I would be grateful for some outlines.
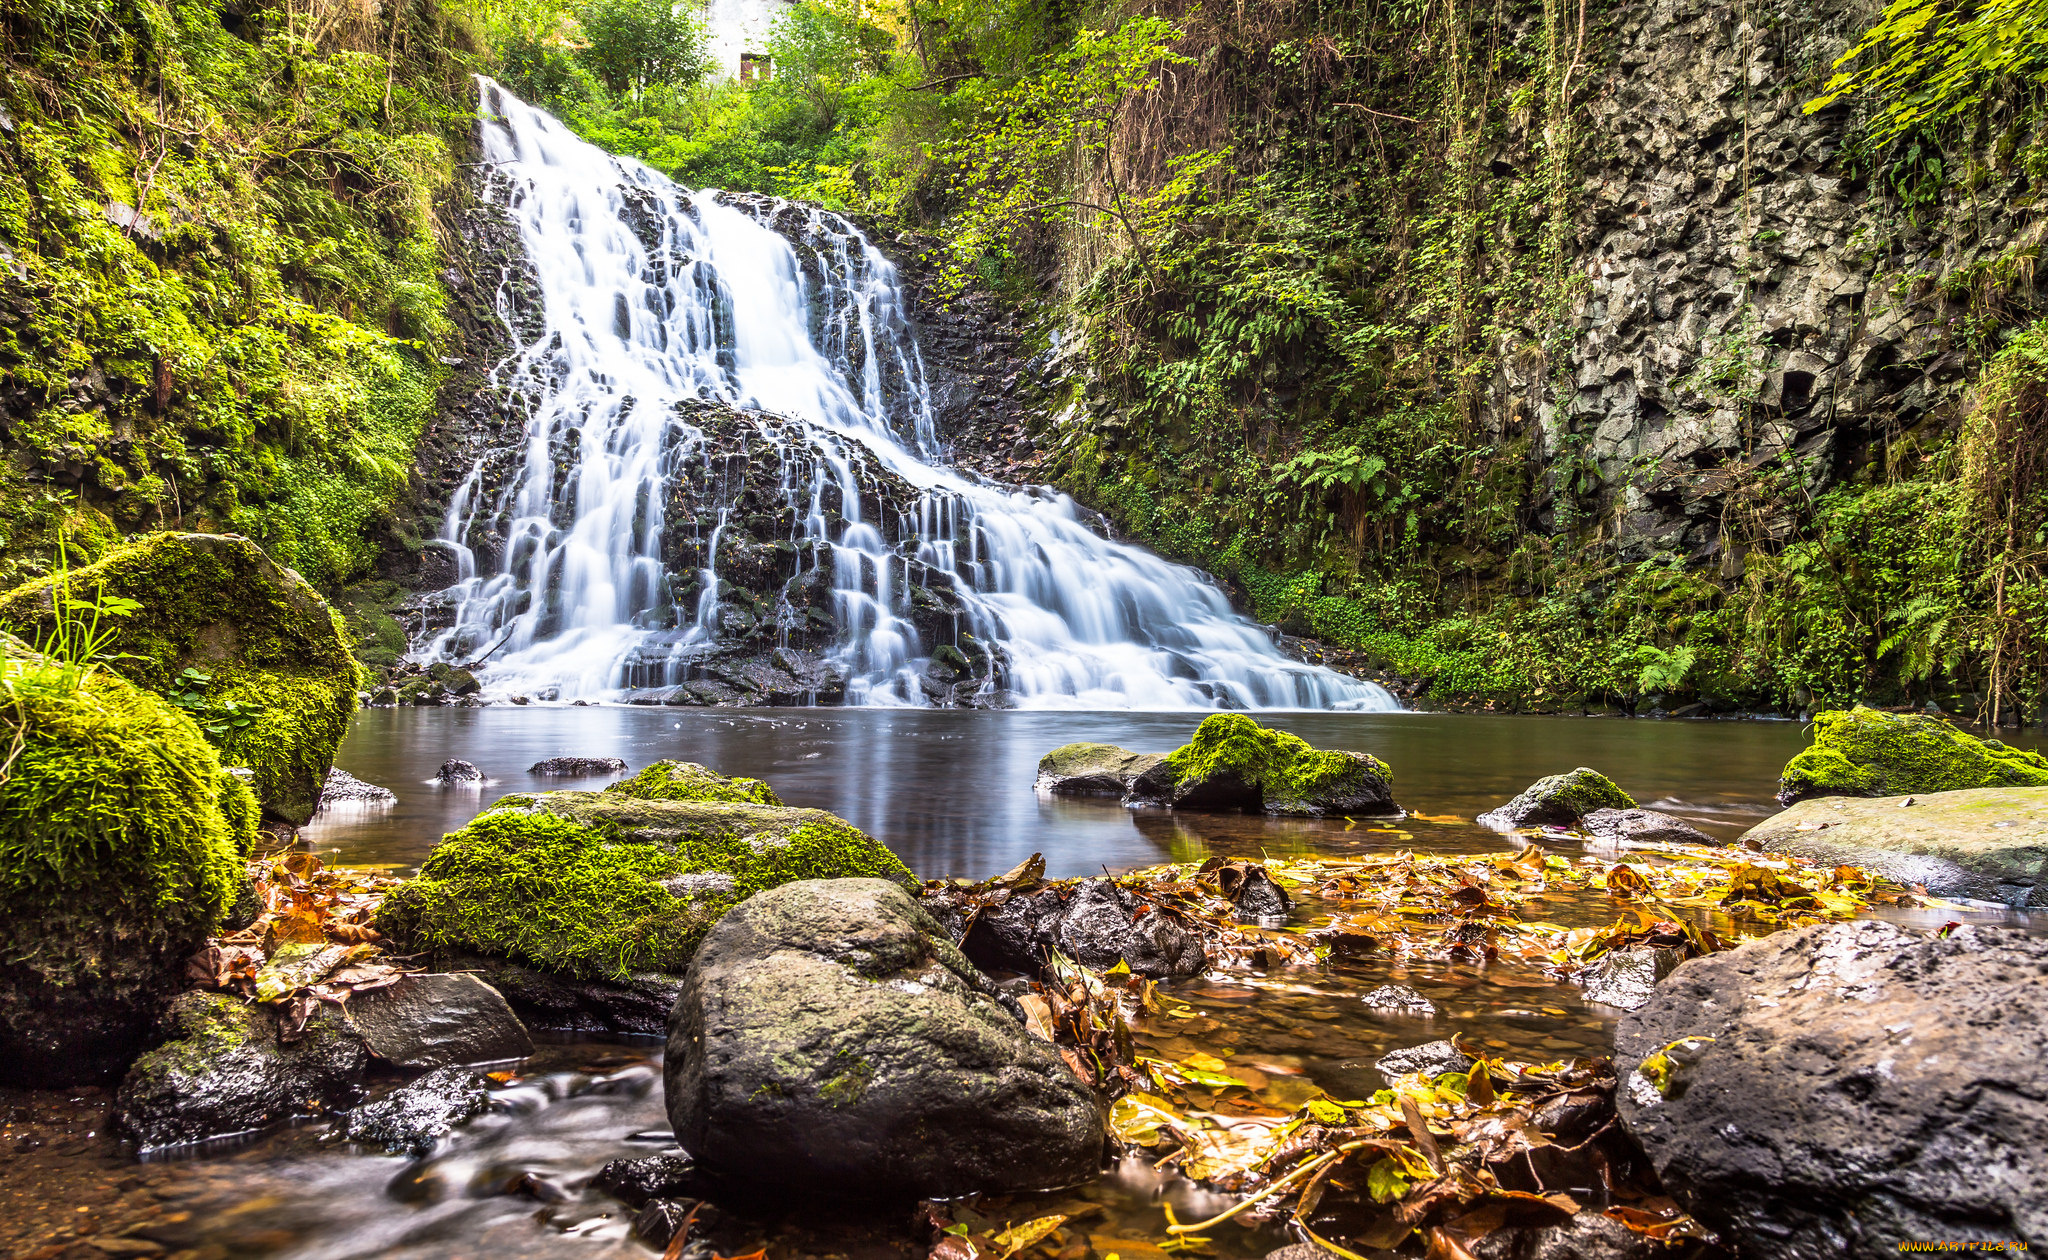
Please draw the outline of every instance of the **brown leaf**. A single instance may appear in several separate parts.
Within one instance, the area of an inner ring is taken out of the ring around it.
[[[330,922],[325,925],[325,932],[327,939],[346,944],[381,943],[386,939],[373,928],[359,924]]]

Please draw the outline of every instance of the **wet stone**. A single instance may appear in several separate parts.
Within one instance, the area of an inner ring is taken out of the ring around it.
[[[623,759],[612,757],[593,758],[564,756],[541,760],[530,767],[529,773],[541,776],[574,777],[600,776],[625,772],[628,767]]]
[[[636,1160],[614,1160],[605,1164],[592,1183],[598,1188],[635,1208],[658,1199],[675,1199],[698,1186],[695,1162],[686,1155],[660,1155]]]
[[[425,1156],[439,1140],[464,1122],[489,1108],[488,1084],[479,1074],[457,1067],[443,1067],[391,1092],[383,1098],[354,1109],[345,1120],[344,1136],[349,1141],[381,1146],[388,1152]]]
[[[1419,1071],[1432,1078],[1448,1073],[1456,1073],[1468,1070],[1473,1061],[1457,1049],[1450,1040],[1444,1039],[1391,1052],[1377,1060],[1376,1067],[1390,1084],[1396,1079]]]
[[[1231,895],[1236,915],[1241,920],[1269,919],[1282,918],[1288,913],[1291,902],[1285,890],[1277,884],[1263,868],[1254,866],[1246,873]]]
[[[374,1055],[398,1066],[417,1069],[525,1058],[533,1052],[532,1040],[499,990],[468,974],[421,974],[406,976],[389,985],[354,993],[345,1007],[349,1020]]]
[[[442,764],[436,776],[439,781],[450,784],[482,784],[485,780],[485,776],[474,764],[458,759],[449,759]]]
[[[1583,977],[1586,999],[1630,1011],[1640,1007],[1651,999],[1658,982],[1675,970],[1682,960],[1677,950],[1668,948],[1639,947],[1609,953],[1596,960]]]
[[[659,1198],[648,1201],[633,1218],[633,1232],[644,1242],[656,1248],[666,1249],[687,1220],[694,1235],[710,1224],[715,1208],[699,1200],[684,1198]]]
[[[1432,1017],[1439,1013],[1435,1003],[1415,989],[1404,985],[1383,985],[1363,995],[1362,1003],[1372,1014],[1379,1015],[1424,1018]]]

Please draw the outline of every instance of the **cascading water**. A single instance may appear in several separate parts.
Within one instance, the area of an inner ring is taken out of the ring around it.
[[[495,380],[529,403],[517,474],[492,487],[482,459],[452,499],[442,538],[458,557],[452,625],[423,649],[427,659],[462,661],[480,656],[487,693],[608,697],[679,683],[719,652],[724,623],[719,555],[728,509],[672,521],[676,479],[723,465],[698,418],[707,406],[744,411],[756,440],[772,444],[780,470],[776,495],[802,581],[829,595],[829,662],[851,704],[925,704],[933,651],[972,648],[972,690],[985,700],[1026,707],[1398,709],[1384,689],[1286,658],[1199,573],[1091,533],[1064,495],[976,483],[944,467],[919,343],[903,314],[893,266],[845,219],[814,209],[685,190],[639,163],[610,157],[485,79],[482,153],[511,183],[510,212],[540,290],[542,330],[496,369]],[[948,626],[920,631],[911,605],[943,588]],[[663,549],[685,530],[700,567],[665,562]],[[905,489],[892,506],[862,496],[882,479]],[[785,594],[777,614],[785,625],[802,623]]]

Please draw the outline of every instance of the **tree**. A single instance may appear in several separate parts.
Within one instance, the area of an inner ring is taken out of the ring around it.
[[[1920,127],[1942,123],[1980,108],[1999,82],[2039,83],[2048,78],[2048,0],[1891,0],[1880,19],[1849,52],[1839,59],[1825,93],[1805,105],[1809,114],[1854,93],[1874,100],[1873,141],[1885,145]]]
[[[613,93],[638,97],[650,87],[692,84],[701,80],[711,68],[706,32],[700,21],[679,11],[671,0],[593,0],[578,15],[586,44],[578,53],[579,60]]]

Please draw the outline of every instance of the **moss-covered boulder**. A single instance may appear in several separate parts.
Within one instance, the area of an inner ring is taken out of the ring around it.
[[[761,890],[804,878],[878,877],[913,886],[913,876],[888,849],[838,817],[821,811],[735,801],[643,799],[622,792],[563,792],[506,797],[438,844],[413,880],[386,897],[377,920],[378,930],[412,947],[498,957],[576,978],[626,982],[648,973],[681,974],[709,927],[732,906]]]
[[[103,595],[136,601],[140,609],[127,617],[101,617],[99,626],[110,632],[111,669],[187,709],[220,747],[225,764],[250,768],[265,816],[296,825],[309,821],[354,709],[360,677],[344,624],[306,581],[274,563],[253,541],[234,535],[161,533],[121,546],[64,579],[70,600],[91,600]],[[58,578],[43,578],[0,596],[0,624],[33,642],[46,642],[55,627]]]
[[[1165,759],[1165,754],[1136,753],[1115,745],[1083,742],[1066,745],[1048,752],[1039,763],[1036,787],[1053,795],[1087,796],[1104,795],[1123,797],[1138,779]]]
[[[1933,896],[1999,902],[2022,908],[2048,911],[2048,787],[2002,787],[1879,798],[1830,797],[1800,802],[1745,832],[1740,842],[1769,852],[1794,854],[1824,866],[1852,865],[1904,885],[1920,884]]]
[[[636,775],[608,786],[604,791],[643,800],[749,803],[768,806],[779,806],[783,803],[766,782],[751,778],[726,778],[697,763],[663,760],[651,764]]]
[[[2048,785],[2048,758],[2037,752],[2012,748],[1997,740],[1977,739],[1939,718],[1916,714],[1892,714],[1861,706],[1851,710],[1822,712],[1813,717],[1813,744],[1792,758],[1782,770],[1777,798],[1783,806],[1820,796],[1885,796],[1982,788]]]
[[[1564,774],[1547,776],[1532,784],[1506,804],[1479,816],[1478,823],[1503,830],[1542,826],[1576,826],[1589,815],[1601,810],[1629,811],[1637,808],[1636,800],[1605,776],[1589,768],[1580,767]]]
[[[1391,769],[1376,757],[1356,752],[1317,750],[1295,735],[1266,728],[1240,713],[1223,713],[1206,718],[1188,742],[1136,777],[1128,799],[1193,810],[1250,810],[1289,816],[1387,815],[1400,812],[1391,795]]]
[[[220,923],[239,890],[247,888],[243,862],[255,839],[258,809],[248,787],[227,771],[190,717],[104,668],[86,669],[44,659],[9,643],[0,665],[0,748],[9,751],[0,786],[0,1082],[55,1085],[114,1079],[142,1046],[163,1002],[182,987],[182,963]]]

